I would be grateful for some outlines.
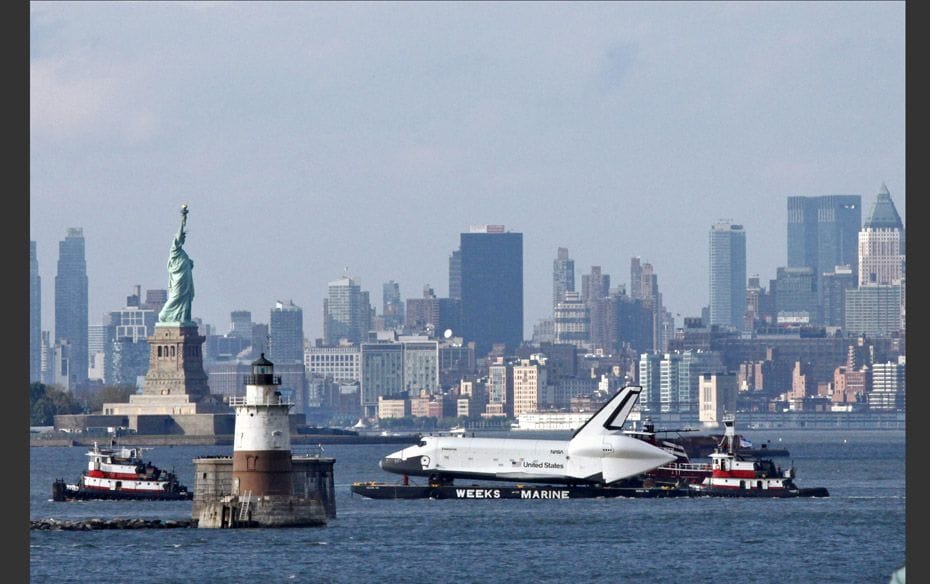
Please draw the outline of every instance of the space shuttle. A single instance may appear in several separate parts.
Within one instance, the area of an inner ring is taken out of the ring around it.
[[[622,388],[599,410],[567,440],[504,439],[487,437],[425,436],[416,444],[385,456],[378,465],[385,471],[404,475],[430,477],[431,481],[448,482],[455,478],[538,483],[607,485],[638,475],[675,460],[675,456],[660,448],[622,432],[622,427],[642,391],[641,386],[627,386]]]

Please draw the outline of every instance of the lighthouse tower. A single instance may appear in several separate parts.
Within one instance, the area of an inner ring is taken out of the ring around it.
[[[275,495],[288,496],[293,495],[293,489],[289,419],[289,410],[292,404],[283,400],[279,389],[280,377],[273,374],[273,364],[262,353],[259,359],[251,363],[252,373],[246,376],[246,393],[244,397],[231,398],[229,404],[235,406],[235,432],[233,450],[233,475],[232,492],[242,497],[258,497]]]

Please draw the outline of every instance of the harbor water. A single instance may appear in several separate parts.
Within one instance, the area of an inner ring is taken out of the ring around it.
[[[377,460],[403,445],[324,445],[324,455],[334,457],[337,515],[326,527],[269,529],[143,529],[76,531],[30,530],[30,582],[35,583],[100,582],[255,582],[364,583],[384,582],[681,583],[710,582],[795,583],[888,583],[892,573],[905,564],[905,432],[898,430],[753,430],[742,432],[756,444],[789,449],[789,457],[775,459],[779,465],[796,467],[798,487],[827,487],[828,498],[764,499],[698,498],[541,500],[372,500],[350,493],[352,481],[398,482],[400,477],[381,472]],[[98,518],[191,519],[191,502],[94,501],[51,502],[51,485],[58,477],[74,483],[87,460],[84,447],[31,447],[30,452],[30,518],[69,520]],[[194,486],[194,457],[231,454],[231,446],[161,446],[145,452],[145,459],[176,473],[183,485]],[[530,439],[528,434],[478,433]],[[317,447],[294,446],[294,453],[315,451]],[[554,432],[544,437],[567,438],[567,433]]]

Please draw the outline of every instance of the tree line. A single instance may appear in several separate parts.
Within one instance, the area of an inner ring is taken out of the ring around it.
[[[104,403],[125,403],[129,401],[129,397],[137,391],[133,385],[114,385],[71,391],[67,391],[56,385],[48,385],[38,382],[30,383],[29,394],[30,426],[54,426],[54,415],[101,413]]]

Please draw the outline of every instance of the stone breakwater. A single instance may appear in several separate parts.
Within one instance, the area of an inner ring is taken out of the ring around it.
[[[160,528],[188,528],[197,526],[197,521],[193,519],[170,520],[152,519],[131,519],[127,518],[111,519],[105,519],[59,520],[51,518],[47,519],[30,521],[30,530],[56,530],[83,531],[113,529],[137,529]]]

